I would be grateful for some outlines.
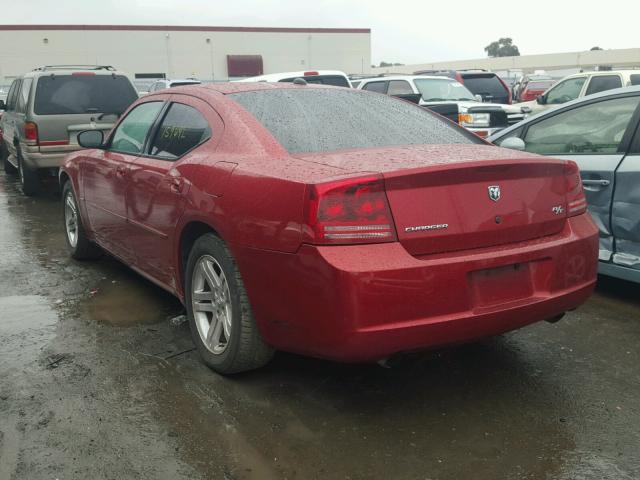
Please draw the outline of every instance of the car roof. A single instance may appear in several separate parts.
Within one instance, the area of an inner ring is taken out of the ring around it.
[[[546,110],[531,116],[515,124],[488,137],[489,142],[499,139],[513,131],[535,120],[556,112],[561,109],[565,109],[584,103],[588,103],[596,99],[605,98],[627,93],[636,93],[640,94],[640,86],[633,86],[629,87],[626,87],[608,90],[579,98],[575,100],[561,104],[554,108]]]
[[[290,82],[255,82],[226,82],[188,85],[175,87],[171,89],[171,93],[185,93],[197,95],[207,92],[216,92],[224,95],[244,92],[281,89],[338,89],[354,91],[356,89],[319,84],[296,85]],[[159,91],[158,94],[169,94],[165,91]],[[154,92],[144,98],[157,94]]]
[[[606,75],[619,74],[627,76],[630,75],[640,75],[640,69],[619,69],[621,70],[588,71],[576,73],[562,78],[562,80],[569,78],[579,77],[584,76],[591,76]]]
[[[308,76],[342,76],[348,79],[348,77],[344,72],[336,70],[316,70],[308,69],[310,70],[299,71],[268,74],[245,78],[238,80],[233,80],[233,82],[276,82],[283,79]],[[305,75],[306,72],[314,72],[314,75]]]
[[[434,75],[414,75],[408,74],[406,75],[399,75],[379,76],[366,78],[357,80],[364,83],[367,82],[378,81],[401,80],[411,80],[420,79],[437,80],[441,81],[443,80],[453,81],[457,80],[447,77],[440,76]]]
[[[78,72],[89,73],[96,75],[111,75],[115,74],[120,75],[124,75],[124,73],[110,66],[104,66],[76,65],[78,66],[70,65],[55,65],[49,66],[39,67],[22,75],[23,78],[29,78],[41,76],[58,75],[67,75]]]

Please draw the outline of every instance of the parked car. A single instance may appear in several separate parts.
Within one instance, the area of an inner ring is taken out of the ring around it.
[[[417,94],[418,104],[434,111],[467,128],[481,137],[485,137],[520,121],[525,118],[525,114],[520,107],[482,103],[480,96],[474,96],[464,85],[453,79],[440,76],[395,75],[391,76],[378,76],[370,78],[360,79],[356,88],[400,97]]]
[[[559,81],[545,93],[537,97],[535,101],[531,101],[517,104],[529,107],[533,113],[536,113],[585,96],[613,89],[627,86],[640,85],[640,70],[621,70],[617,71],[604,71],[584,72],[568,76]]]
[[[152,92],[165,89],[170,88],[181,86],[192,85],[198,85],[202,83],[202,82],[196,79],[191,78],[187,79],[160,79],[155,81],[149,88],[148,93]]]
[[[12,82],[7,100],[6,109],[0,121],[3,139],[2,154],[6,173],[19,172],[22,189],[25,195],[33,195],[38,191],[41,173],[49,172],[55,174],[65,154],[80,149],[76,139],[78,132],[89,129],[104,131],[111,130],[114,121],[138,96],[130,80],[122,73],[109,66],[45,66],[25,74]]]
[[[599,251],[599,272],[607,275],[640,282],[640,86],[602,92],[569,102],[554,110],[544,112],[528,119],[518,125],[498,133],[489,139],[498,145],[575,161],[580,168],[589,209],[599,229],[600,244]]]
[[[408,102],[353,89],[291,84],[225,83],[153,93],[138,100],[105,139],[101,130],[80,133],[79,142],[89,149],[68,155],[60,172],[63,195],[65,237],[74,259],[93,258],[100,246],[185,302],[193,340],[205,362],[220,373],[233,373],[265,365],[275,349],[343,361],[373,361],[401,352],[472,340],[518,328],[536,321],[556,318],[579,305],[591,294],[596,279],[597,229],[588,215],[577,164],[494,147],[462,128]]]
[[[539,96],[543,94],[547,90],[555,83],[553,79],[546,80],[529,80],[523,83],[519,91],[518,100],[520,102],[533,101]]]
[[[297,78],[303,78],[307,83],[314,84],[320,84],[337,86],[342,87],[350,87],[352,86],[348,77],[344,72],[335,70],[311,70],[307,71],[289,72],[269,74],[245,78],[240,80],[235,80],[235,82],[292,82]]]
[[[496,73],[481,69],[475,70],[424,70],[413,72],[417,75],[443,76],[454,79],[466,86],[474,95],[480,95],[484,102],[503,104],[512,104],[511,89]]]

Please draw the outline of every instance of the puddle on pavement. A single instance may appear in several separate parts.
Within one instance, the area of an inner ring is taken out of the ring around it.
[[[89,293],[90,297],[85,304],[85,309],[90,319],[117,327],[130,327],[138,325],[151,325],[166,320],[168,316],[178,315],[182,308],[178,300],[171,295],[132,272],[126,272],[123,277],[116,280],[104,279]]]

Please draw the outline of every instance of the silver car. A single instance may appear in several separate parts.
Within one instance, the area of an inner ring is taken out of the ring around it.
[[[640,283],[640,87],[630,87],[607,91],[584,97],[531,117],[488,138],[492,142],[503,147],[574,160],[580,168],[589,209],[600,230],[599,273]]]
[[[33,195],[38,192],[41,175],[47,172],[55,174],[65,155],[80,148],[76,138],[79,132],[90,129],[109,131],[118,117],[138,96],[130,80],[123,74],[108,66],[45,66],[37,69],[15,79],[11,85],[6,102],[0,101],[0,109],[5,109],[0,122],[3,140],[0,151],[6,173],[19,172],[24,194]]]

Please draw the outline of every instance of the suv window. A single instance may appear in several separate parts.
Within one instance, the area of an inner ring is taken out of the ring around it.
[[[435,114],[404,101],[384,95],[373,95],[355,90],[321,89],[278,89],[244,92],[231,94],[227,97],[237,102],[254,116],[278,141],[290,153],[322,152],[358,148],[376,148],[394,145],[439,144],[466,144],[483,143],[480,139],[460,128],[442,120]]]
[[[185,154],[211,137],[211,129],[207,121],[198,110],[192,107],[178,103],[173,103],[157,131],[151,149],[150,154],[163,159],[173,160]]]
[[[616,153],[633,114],[640,102],[640,96],[611,99],[577,107],[573,109],[542,120],[530,126],[524,139],[526,146],[526,151],[543,154],[605,154]]]
[[[509,94],[508,90],[495,74],[488,73],[490,74],[462,74],[464,85],[475,95],[481,95],[484,100],[500,103],[508,103]]]
[[[120,114],[126,110],[130,104],[138,98],[136,91],[129,80],[123,75],[55,75],[41,76],[37,81],[34,105],[34,113],[40,115],[99,113],[116,113]]]
[[[630,76],[630,85],[640,85],[640,74],[633,74],[631,75]]]
[[[603,76],[593,76],[590,81],[585,95],[588,95],[604,91],[622,87],[621,78],[617,75],[605,75]]]
[[[12,82],[7,98],[7,106],[6,111],[12,111],[15,109],[17,96],[21,80],[17,79]]]
[[[574,78],[568,79],[559,83],[548,91],[546,95],[546,104],[560,104],[577,99],[587,78],[585,77]]]
[[[158,101],[140,104],[130,111],[117,127],[112,137],[110,150],[124,153],[137,154],[142,152],[147,135],[158,114],[163,106],[163,102]]]
[[[26,106],[28,102],[29,95],[32,82],[32,78],[25,78],[22,82],[18,96],[16,106],[16,111],[19,113],[26,113]]]
[[[386,93],[387,91],[387,86],[388,82],[386,81],[377,81],[373,82],[369,82],[364,85],[362,89],[364,90],[371,91],[379,93]]]
[[[414,94],[413,90],[410,84],[405,80],[390,80],[389,83],[387,93],[389,95],[397,95]]]

